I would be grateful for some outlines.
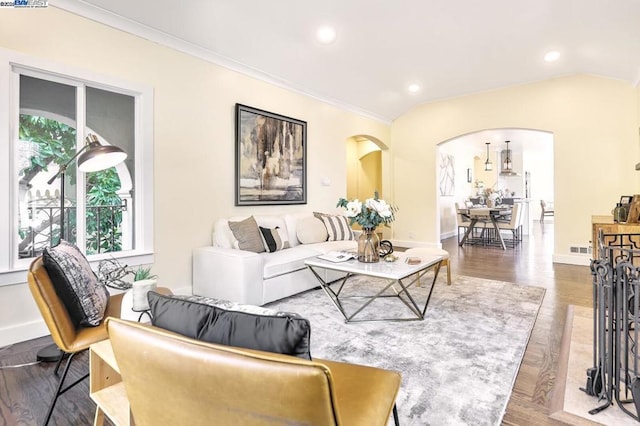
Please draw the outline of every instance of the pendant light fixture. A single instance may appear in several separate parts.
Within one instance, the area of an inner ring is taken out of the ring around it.
[[[489,147],[490,143],[486,142],[487,148],[487,157],[485,163],[485,171],[491,171],[493,170],[493,166],[491,161],[490,160],[489,151]]]
[[[511,156],[509,148],[509,144],[510,142],[508,139],[506,142],[505,140],[506,146],[506,156],[503,165],[503,172],[507,172],[508,173],[512,172],[512,163]]]

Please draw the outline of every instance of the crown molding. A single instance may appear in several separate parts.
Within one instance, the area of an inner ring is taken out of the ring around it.
[[[390,126],[392,120],[377,114],[320,94],[315,93],[292,82],[275,76],[204,48],[112,12],[87,3],[80,0],[50,0],[49,5],[60,9],[142,38],[222,67],[285,89],[307,96],[336,107],[371,119]]]

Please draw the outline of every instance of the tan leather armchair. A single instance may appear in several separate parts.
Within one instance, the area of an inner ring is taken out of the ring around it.
[[[28,271],[28,284],[35,301],[56,345],[64,352],[69,355],[57,388],[49,407],[44,424],[48,424],[57,400],[59,396],[87,377],[88,373],[69,385],[63,388],[64,381],[74,356],[78,353],[88,349],[91,344],[109,338],[104,320],[96,327],[76,327],[73,323],[67,309],[57,294],[50,278],[44,266],[42,255],[32,262]],[[112,295],[109,299],[104,317],[120,317],[121,304],[124,293],[116,295]],[[60,357],[53,374],[57,374],[64,357]],[[155,290],[164,294],[171,294],[167,288],[160,288]]]
[[[130,404],[132,417],[137,425],[167,425],[171,424],[208,425],[214,424],[261,425],[288,424],[369,426],[386,424],[392,412],[398,425],[395,403],[401,380],[400,373],[353,364],[322,360],[309,361],[296,357],[200,342],[159,328],[112,318],[107,321],[109,336]]]

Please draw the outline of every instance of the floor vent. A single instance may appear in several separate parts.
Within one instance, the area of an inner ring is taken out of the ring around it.
[[[592,254],[592,250],[591,246],[570,246],[570,252],[571,254],[590,255]]]

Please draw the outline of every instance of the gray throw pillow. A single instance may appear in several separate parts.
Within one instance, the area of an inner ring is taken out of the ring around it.
[[[236,222],[229,221],[229,226],[234,236],[238,242],[238,249],[259,253],[264,252],[265,248],[263,244],[261,235],[255,218],[252,216],[242,221]]]
[[[57,246],[45,249],[43,255],[43,263],[56,292],[69,312],[71,319],[75,326],[96,326],[100,324],[107,306],[109,294],[105,286],[100,283],[86,258],[77,247],[66,241],[62,241]]]
[[[310,322],[294,313],[279,312],[255,306],[238,304],[231,302],[199,296],[167,296],[151,291],[148,295],[153,325],[192,338],[212,343],[291,355],[310,360]]]

